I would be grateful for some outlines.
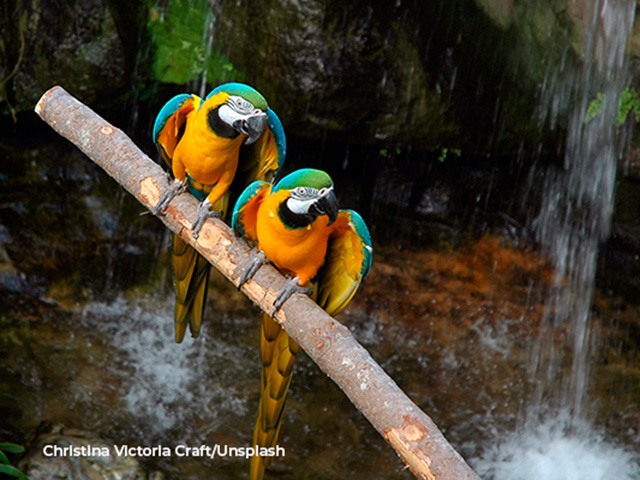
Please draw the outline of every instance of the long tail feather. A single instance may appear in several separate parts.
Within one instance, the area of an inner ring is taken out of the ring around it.
[[[199,334],[207,297],[207,288],[210,271],[210,263],[177,235],[173,236],[173,256],[174,278],[176,295],[175,308],[175,338],[177,343],[181,343],[184,338],[188,324],[192,336],[196,338]]]
[[[286,396],[291,379],[292,370],[295,359],[301,348],[270,316],[264,314],[262,324],[260,340],[260,351],[263,368],[262,369],[261,398],[254,432],[253,445],[266,448],[275,447],[278,438]],[[257,455],[251,458],[250,475],[250,480],[259,480],[263,478],[265,468],[269,465],[271,457],[262,457]]]
[[[211,266],[208,261],[180,237],[174,234],[173,239],[173,257],[174,279],[176,297],[175,302],[175,339],[178,344],[183,341],[188,324],[191,335],[195,338],[199,336],[207,299],[208,285]],[[215,210],[223,212],[221,218],[225,220],[228,212],[229,194],[227,193],[211,207]]]

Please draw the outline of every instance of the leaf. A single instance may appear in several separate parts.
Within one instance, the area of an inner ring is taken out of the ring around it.
[[[154,46],[153,62],[152,66],[155,78],[161,82],[183,84],[203,77],[207,82],[214,83],[232,80],[244,80],[244,74],[234,68],[228,58],[221,53],[219,45],[209,44],[205,41],[210,35],[212,8],[209,0],[170,0],[163,2],[147,0],[150,11],[147,29]],[[159,8],[157,3],[162,3],[165,7]]]
[[[27,476],[18,469],[17,468],[10,465],[8,465],[0,464],[0,473],[4,473],[4,474],[19,478],[22,480],[29,480]]]
[[[588,107],[585,117],[584,122],[588,123],[601,113],[604,107],[604,96],[602,93],[598,93],[595,99],[591,101]]]
[[[0,450],[3,451],[11,453],[19,454],[20,453],[24,453],[25,449],[21,446],[17,444],[11,443],[0,443]]]
[[[447,147],[443,147],[445,148],[442,148],[440,154],[438,158],[439,163],[443,163],[447,157],[448,152],[448,148]]]
[[[629,114],[633,111],[636,116],[636,119],[639,118],[640,106],[640,95],[635,89],[628,87],[621,93],[620,100],[619,117],[618,115],[617,125],[620,126],[624,124]]]

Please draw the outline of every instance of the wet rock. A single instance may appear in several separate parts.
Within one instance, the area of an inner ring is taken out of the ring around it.
[[[224,41],[231,62],[271,98],[294,132],[312,136],[322,135],[326,131],[380,142],[392,139],[400,141],[425,137],[435,141],[443,132],[454,133],[458,131],[447,111],[449,107],[448,95],[432,89],[435,79],[424,69],[420,43],[416,42],[421,26],[413,22],[403,11],[400,20],[390,20],[399,13],[390,5],[372,5],[368,2],[353,2],[334,9],[326,1],[296,2],[266,2],[245,2],[224,8],[218,18],[219,24],[218,37]],[[408,21],[409,25],[402,28],[401,21]]]
[[[14,141],[0,139],[0,187],[3,192],[4,200],[0,206],[0,281],[10,291],[31,291],[36,297],[56,283],[58,292],[63,291],[77,298],[90,298],[95,290],[103,292],[110,282],[133,284],[145,276],[154,275],[155,257],[167,252],[162,225],[151,217],[141,217],[142,207],[95,165],[63,138],[57,137],[50,138],[50,128],[41,121],[32,124],[26,120],[13,127]],[[31,145],[18,139],[32,137]],[[32,138],[43,138],[41,143]]]
[[[610,236],[602,246],[600,255],[597,282],[600,288],[606,291],[615,292],[634,304],[640,296],[640,220],[638,216],[640,209],[640,199],[639,188],[640,180],[637,169],[633,168],[628,175],[620,175],[617,183],[616,194],[616,201],[612,227]]]
[[[0,43],[2,70],[6,82],[0,95],[16,110],[31,110],[44,91],[59,84],[85,102],[90,103],[108,96],[125,86],[130,78],[136,43],[129,24],[131,18],[135,18],[136,7],[127,4],[129,15],[123,19],[124,15],[119,16],[115,1],[99,0],[76,0],[72,2],[54,2],[46,0],[31,0],[22,2],[9,1],[3,5],[6,15],[0,21],[5,33]]]
[[[492,19],[497,25],[506,30],[511,24],[513,19],[512,17],[514,0],[476,0],[477,5],[484,11],[486,15]]]
[[[143,468],[135,457],[117,455],[113,447],[113,443],[109,443],[95,434],[75,429],[68,429],[61,425],[50,426],[45,424],[40,427],[36,437],[29,446],[25,457],[19,462],[18,467],[32,480],[51,480],[63,478],[69,480],[105,480],[109,479],[132,480],[161,480],[165,477],[159,472],[148,472]],[[77,454],[66,454],[50,455],[57,446],[60,451],[74,452],[88,452]]]
[[[58,83],[85,102],[103,101],[115,93],[132,97],[132,83],[144,84],[148,80],[194,83],[204,74],[211,83],[240,78],[256,86],[271,100],[291,132],[322,139],[327,133],[337,139],[377,144],[400,143],[430,147],[451,146],[478,153],[496,150],[512,153],[521,150],[524,141],[534,150],[541,141],[552,145],[555,139],[540,134],[538,122],[531,122],[546,74],[557,65],[567,71],[566,65],[579,60],[588,12],[584,2],[540,2],[535,5],[493,0],[449,2],[354,2],[338,5],[331,0],[234,2],[217,4],[211,11],[208,2],[170,2],[147,8],[118,0],[78,0],[64,5],[48,0],[31,0],[27,2],[8,2],[4,7],[3,30],[9,33],[1,39],[0,71],[7,78],[3,95],[13,110],[30,110],[43,91]],[[182,20],[170,28],[164,18],[179,15]],[[207,31],[206,18],[211,13],[216,27]],[[206,38],[211,30],[213,42]]]
[[[217,21],[216,38],[223,44],[231,63],[274,102],[292,132],[315,137],[327,134],[352,141],[383,144],[393,142],[425,146],[453,146],[478,153],[496,150],[513,153],[526,145],[533,151],[542,143],[551,149],[556,139],[540,134],[540,123],[531,121],[532,116],[541,114],[534,99],[544,94],[545,77],[556,68],[566,72],[581,56],[588,5],[583,2],[564,8],[554,2],[538,2],[534,5],[504,1],[374,2],[355,2],[339,5],[329,0],[279,2],[266,0],[221,5]]]

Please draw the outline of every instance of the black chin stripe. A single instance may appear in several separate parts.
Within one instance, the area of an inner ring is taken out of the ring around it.
[[[281,220],[285,225],[293,229],[297,229],[306,227],[312,223],[316,218],[311,214],[297,214],[291,211],[288,207],[286,201],[281,204],[278,212]]]
[[[238,132],[220,118],[218,109],[220,107],[209,110],[207,114],[207,122],[211,130],[219,136],[225,138],[231,139],[235,138],[240,134]]]

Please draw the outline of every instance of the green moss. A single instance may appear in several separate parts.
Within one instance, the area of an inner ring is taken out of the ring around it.
[[[460,157],[462,153],[461,149],[457,148],[454,148],[442,147],[439,154],[438,159],[439,162],[444,163],[445,160],[454,156],[459,158]]]
[[[208,82],[217,83],[230,80],[244,80],[244,74],[235,69],[229,60],[221,54],[219,45],[207,49],[208,41],[207,36],[212,34],[208,30],[207,25],[212,23],[214,14],[207,0],[170,0],[162,9],[154,1],[148,0],[150,4],[147,27],[155,49],[153,63],[153,74],[159,82],[183,84],[196,79],[204,74]]]
[[[587,112],[585,116],[585,123],[589,122],[598,115],[602,112],[604,105],[604,97],[602,93],[598,93],[595,99],[591,101],[587,109]]]
[[[620,126],[624,124],[629,114],[633,112],[636,118],[637,123],[640,119],[640,93],[636,90],[628,86],[621,94],[618,114],[618,118],[616,122],[616,126]],[[603,111],[604,107],[604,97],[602,93],[598,93],[595,99],[590,102],[585,118],[585,123],[589,122]]]
[[[624,124],[628,116],[631,112],[635,112],[636,122],[640,119],[640,95],[638,91],[629,87],[622,92],[620,102],[620,106],[618,120],[618,125]]]

